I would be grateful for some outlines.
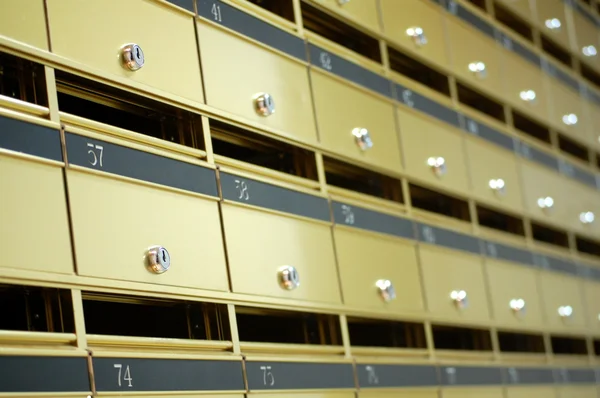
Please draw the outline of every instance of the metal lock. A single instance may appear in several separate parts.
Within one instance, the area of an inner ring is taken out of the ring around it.
[[[584,224],[590,224],[594,222],[595,218],[595,216],[593,212],[586,211],[588,212],[582,212],[579,217],[581,222]]]
[[[570,113],[572,114],[567,114],[563,115],[562,120],[565,125],[570,126],[574,125],[578,123],[578,117],[576,114]]]
[[[145,59],[144,54],[140,46],[136,44],[131,43],[124,45],[121,49],[121,58],[122,66],[126,69],[133,71],[137,71],[144,66]]]
[[[442,157],[431,157],[427,159],[427,164],[431,167],[433,171],[436,176],[440,177],[446,174],[447,170],[447,166],[444,158]]]
[[[519,298],[517,299],[512,299],[509,304],[510,308],[517,314],[523,314],[525,311],[525,302],[523,299]]]
[[[519,95],[522,100],[531,104],[535,103],[535,101],[537,97],[536,91],[528,89],[530,90],[525,90],[521,91]]]
[[[552,19],[548,19],[545,21],[545,25],[548,29],[553,30],[557,30],[557,31],[561,28],[562,24],[560,20],[556,18],[550,18]]]
[[[547,210],[551,209],[554,205],[554,201],[552,197],[542,197],[538,199],[537,203],[539,208],[544,209],[542,210]]]
[[[254,104],[256,112],[260,115],[266,117],[272,115],[275,111],[275,105],[273,97],[267,93],[258,93],[254,98]]]
[[[286,290],[293,290],[297,288],[300,284],[299,275],[295,267],[291,266],[282,266],[278,271],[278,277],[279,283],[282,288]]]
[[[147,250],[146,257],[146,263],[149,270],[157,274],[161,274],[169,270],[171,264],[171,260],[170,256],[168,252],[164,247],[160,246],[152,246]]]
[[[411,37],[414,43],[419,47],[423,46],[423,45],[427,44],[427,39],[424,33],[424,30],[420,27],[411,27],[406,30],[407,35]]]
[[[482,79],[486,77],[487,75],[486,67],[485,63],[484,63],[480,61],[474,61],[476,62],[471,62],[468,66],[469,70],[478,78]]]
[[[359,148],[363,151],[365,151],[373,147],[373,142],[370,136],[369,131],[365,128],[355,128],[352,130],[352,134],[355,138],[355,142]]]
[[[451,292],[450,297],[458,308],[461,309],[465,309],[468,305],[468,301],[467,292],[463,290],[455,290]]]
[[[491,179],[489,182],[489,187],[493,190],[498,194],[503,195],[506,193],[506,185],[504,180],[502,179]]]
[[[561,318],[565,319],[570,318],[573,314],[573,309],[572,307],[567,305],[568,306],[562,306],[558,308],[558,313]]]
[[[376,286],[378,290],[380,296],[384,302],[389,302],[395,299],[396,295],[395,290],[391,281],[385,279],[381,279],[376,282]]]
[[[592,45],[588,45],[583,47],[582,50],[583,55],[587,57],[593,57],[597,55],[597,51],[596,47]]]

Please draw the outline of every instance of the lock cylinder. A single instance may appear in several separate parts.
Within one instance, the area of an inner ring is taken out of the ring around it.
[[[259,93],[254,97],[254,101],[255,111],[261,116],[268,116],[272,115],[275,111],[275,105],[273,97],[267,93]]]
[[[121,49],[121,62],[123,67],[128,70],[132,71],[136,71],[143,67],[145,62],[144,54],[140,46],[136,44],[131,43],[124,45]]]
[[[161,246],[153,246],[148,249],[145,257],[146,261],[147,268],[152,272],[157,274],[161,274],[169,270],[171,264],[171,260],[169,252],[165,248]]]
[[[281,267],[278,271],[278,277],[279,283],[282,288],[286,290],[293,290],[297,288],[300,284],[299,274],[295,267],[286,265]]]

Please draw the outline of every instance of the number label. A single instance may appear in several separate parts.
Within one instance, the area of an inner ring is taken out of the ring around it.
[[[519,377],[517,369],[513,368],[509,368],[508,371],[509,376],[511,383],[519,383]]]
[[[125,367],[121,364],[114,364],[114,368],[119,370],[118,371],[117,379],[118,381],[118,385],[120,388],[123,384],[127,384],[129,388],[133,387],[132,382],[133,381],[129,365],[125,365]]]
[[[523,143],[521,143],[520,147],[520,151],[522,156],[528,159],[531,159],[532,157],[531,149],[527,144]]]
[[[236,188],[238,191],[238,199],[246,201],[248,201],[250,198],[248,186],[246,182],[242,180],[237,179],[235,180]]]
[[[508,37],[504,35],[502,35],[502,43],[503,47],[509,50],[512,50],[513,48],[513,44],[512,40]]]
[[[496,258],[498,254],[496,245],[494,243],[488,242],[486,246],[487,246],[487,251],[489,256],[493,258]]]
[[[458,11],[458,5],[455,1],[451,0],[448,3],[448,9],[451,14],[456,15]]]
[[[261,366],[260,368],[263,372],[263,385],[266,386],[274,386],[275,384],[275,380],[273,372],[271,366]]]
[[[343,205],[341,206],[342,210],[342,214],[344,215],[344,221],[346,224],[353,225],[355,222],[355,216],[353,212],[351,207],[347,205]]]
[[[424,239],[426,243],[434,244],[436,241],[435,233],[433,229],[431,227],[425,226],[422,229],[422,234]]]
[[[96,145],[92,143],[87,143],[88,151],[89,159],[88,159],[90,164],[95,167],[98,166],[101,168],[103,167],[103,146],[99,145]]]
[[[218,4],[214,3],[213,4],[211,10],[212,15],[213,13],[214,20],[218,22],[222,22],[222,18],[220,6]]]
[[[575,173],[574,167],[570,164],[561,159],[559,165],[560,172],[565,175],[569,177],[573,177]]]
[[[469,119],[467,119],[467,131],[475,135],[479,135],[479,127],[477,123],[473,120]]]
[[[369,365],[365,367],[368,377],[368,384],[371,385],[377,385],[379,384],[379,380],[374,367]]]
[[[448,367],[447,369],[446,367],[446,372],[448,384],[456,384],[457,380],[457,372],[456,368],[452,367]]]
[[[333,69],[331,56],[327,53],[325,52],[321,52],[319,56],[319,60],[322,67],[327,70],[330,71]]]
[[[413,94],[412,91],[408,90],[403,90],[402,95],[402,99],[404,103],[405,104],[410,107],[413,108],[414,108],[415,104],[413,98],[412,99]]]

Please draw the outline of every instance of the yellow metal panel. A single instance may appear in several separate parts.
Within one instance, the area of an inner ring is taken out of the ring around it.
[[[391,312],[398,311],[423,311],[423,302],[416,253],[413,245],[391,238],[386,238],[358,232],[354,230],[335,228],[334,235],[340,276],[345,304],[355,307],[385,309]],[[376,282],[381,279],[392,281],[396,294],[396,299],[388,303],[384,302],[380,296],[376,287]]]
[[[113,74],[199,102],[203,101],[201,77],[194,27],[192,17],[157,1],[137,0],[109,0],[99,1],[77,0],[53,0],[47,2],[51,40],[53,52],[96,69]],[[131,43],[139,45],[143,51],[145,62],[143,68],[132,72],[121,65],[120,54],[122,46]]]
[[[309,84],[308,71],[306,66],[285,56],[278,54],[203,22],[197,24],[207,103],[268,127],[280,130],[294,137],[309,143],[316,143],[316,130]],[[268,93],[275,103],[275,112],[269,116],[260,116],[255,109],[254,98],[261,93]]]
[[[542,271],[540,275],[542,295],[542,300],[545,311],[547,323],[555,328],[583,328],[586,324],[586,316],[580,283],[580,279],[557,273],[546,271]],[[573,309],[571,317],[562,317],[559,313],[559,308],[569,306]]]
[[[457,388],[455,389],[443,389],[441,396],[443,398],[503,398],[503,392],[502,388]]]
[[[511,11],[523,18],[527,20],[532,20],[533,16],[532,10],[531,8],[531,4],[529,0],[499,0],[499,3],[507,8]],[[540,1],[545,1],[543,0],[537,0]]]
[[[568,27],[565,9],[566,5],[562,0],[536,0],[535,2],[538,24],[542,28],[541,32],[563,46],[565,49],[569,48],[569,42]],[[555,23],[550,22],[556,19],[560,24],[559,26]]]
[[[367,0],[351,1],[343,3],[338,0],[324,0],[325,3],[333,10],[343,16],[348,17],[369,28],[376,31],[380,31],[378,10],[377,5],[377,0]]]
[[[573,25],[575,36],[575,46],[572,47],[573,52],[579,56],[579,58],[598,70],[600,67],[600,56],[597,51],[600,51],[600,33],[597,27],[592,24],[587,18],[583,16],[578,12],[575,11],[572,13],[573,17]],[[596,51],[595,55],[589,52],[591,45]]]
[[[587,386],[585,387],[561,387],[557,389],[558,393],[557,398],[598,398],[598,391],[596,387],[592,386]]]
[[[68,171],[69,191],[78,271],[82,275],[149,283],[199,288],[224,291],[228,289],[225,259],[220,227],[217,203],[213,201],[84,173]],[[148,248],[156,245],[163,246],[169,253],[171,260],[170,269],[161,275],[147,270],[145,256]]]
[[[550,92],[553,104],[553,109],[550,115],[550,119],[554,126],[564,133],[587,145],[591,144],[591,139],[586,113],[584,112],[583,101],[579,94],[568,88],[558,81],[554,79],[549,79],[550,83]],[[568,124],[565,117],[574,114],[577,119],[575,124]]]
[[[588,324],[592,329],[596,330],[600,330],[600,283],[595,282],[591,281],[584,282],[585,301],[587,306],[587,310],[586,319]]]
[[[330,227],[312,222],[240,207],[233,205],[224,204],[222,207],[224,228],[228,252],[229,266],[234,292],[266,296],[335,303],[341,302]],[[300,284],[295,290],[284,290],[278,283],[278,270],[285,265],[295,267],[299,274]]]
[[[65,193],[62,169],[56,166],[50,166],[5,156],[0,156],[0,185],[2,189],[0,212],[0,239],[2,250],[0,258],[0,266],[5,267],[63,273],[74,273]]]
[[[399,147],[395,124],[393,105],[389,102],[335,79],[313,70],[311,74],[316,111],[321,143],[327,150],[338,153],[396,172],[401,168]],[[353,130],[363,128],[368,130],[373,144],[372,148],[362,151],[357,144]]]
[[[0,35],[8,37],[39,48],[44,50],[48,50],[48,44],[45,15],[44,6],[44,0],[2,0],[0,16]]]
[[[507,398],[552,398],[556,397],[557,392],[555,389],[548,387],[511,387],[507,389]]]

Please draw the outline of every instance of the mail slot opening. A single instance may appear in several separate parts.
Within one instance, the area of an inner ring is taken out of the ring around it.
[[[600,153],[598,152],[597,151],[595,155],[596,167],[600,168]]]
[[[315,155],[310,151],[303,148],[270,138],[266,136],[215,120],[210,120],[210,127],[213,152],[217,155],[274,170],[284,173],[316,181],[318,180]]]
[[[536,139],[545,143],[551,143],[549,128],[534,121],[522,114],[514,110],[512,111],[513,123],[514,127],[521,132],[528,136]]]
[[[570,68],[572,63],[572,58],[568,51],[563,48],[557,44],[548,37],[542,34],[541,39],[542,49],[548,54],[561,63]]]
[[[204,144],[200,115],[136,94],[61,71],[56,69],[56,75],[59,107],[60,111],[94,121],[184,146],[204,150]]]
[[[409,186],[409,190],[413,207],[450,217],[465,221],[470,221],[470,215],[467,201],[450,196],[411,183]]]
[[[585,338],[566,337],[560,336],[551,336],[552,351],[554,354],[569,355],[588,355],[587,343]]]
[[[595,356],[600,356],[600,341],[599,339],[595,339],[593,340],[593,344],[594,352]]]
[[[497,333],[501,352],[514,353],[531,353],[535,354],[544,353],[546,352],[543,335],[500,331]]]
[[[478,204],[477,207],[477,212],[478,220],[480,225],[500,231],[520,236],[525,236],[524,224],[523,219],[509,214],[491,209]]]
[[[487,0],[468,0],[469,4],[470,3],[484,12],[487,12],[486,1]]]
[[[564,231],[553,228],[536,223],[532,222],[531,224],[532,232],[534,240],[565,248],[569,248],[568,234]]]
[[[477,351],[492,351],[491,335],[489,330],[481,329],[464,328],[441,325],[432,325],[432,330],[435,349],[452,350]]]
[[[600,242],[595,241],[578,236],[576,236],[576,246],[578,251],[582,253],[588,254],[594,256],[600,257]]]
[[[401,180],[374,172],[370,170],[336,160],[328,157],[323,158],[327,184],[337,187],[388,200],[400,203],[403,203],[403,198]]]
[[[4,284],[0,284],[0,300],[3,306],[2,313],[0,317],[0,330],[13,331],[47,332],[60,333],[75,333],[71,291],[64,289],[49,288]]]
[[[448,77],[423,63],[393,48],[388,46],[388,54],[390,66],[392,70],[420,83],[447,96],[450,96],[450,91]]]
[[[301,12],[304,28],[317,34],[329,40],[376,62],[381,63],[382,61],[379,44],[378,40],[356,29],[334,17],[330,13],[311,5],[305,1],[301,1]]]
[[[558,138],[559,147],[562,151],[571,155],[587,163],[588,163],[590,158],[590,154],[586,146],[568,138],[563,135],[559,133]]]
[[[531,42],[533,41],[533,30],[528,23],[506,8],[497,2],[494,2],[494,13],[495,19],[522,37],[526,39]]]
[[[48,106],[48,101],[45,76],[43,65],[6,53],[0,51],[0,95],[46,107]]]
[[[457,86],[458,98],[460,102],[485,114],[504,123],[505,121],[504,107],[499,103],[483,95],[459,82],[457,82]]]
[[[339,317],[332,315],[267,309],[251,307],[236,307],[236,316],[240,341],[247,342],[263,343],[296,344],[328,346],[342,346],[340,323]]]
[[[596,72],[592,69],[583,63],[580,63],[580,72],[583,77],[597,87],[600,88],[600,74]],[[598,4],[600,8],[600,3],[598,3]]]
[[[83,292],[83,305],[86,330],[87,334],[138,337],[226,341],[231,340],[226,306],[218,304],[175,300],[165,300],[156,298]]]
[[[412,349],[423,349],[427,348],[424,325],[420,323],[404,322],[372,319],[349,317],[347,320],[351,346],[374,347],[405,348]]]
[[[249,2],[256,5],[281,17],[291,22],[295,22],[293,6],[293,0],[246,0]]]

